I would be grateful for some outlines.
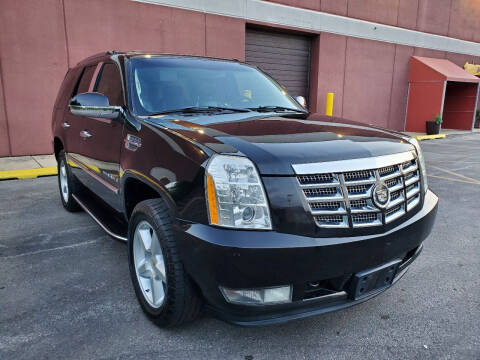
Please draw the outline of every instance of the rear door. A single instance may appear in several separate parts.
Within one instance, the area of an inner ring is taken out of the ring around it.
[[[61,139],[66,148],[66,137],[71,135],[69,130],[70,126],[65,117],[70,112],[68,106],[68,105],[80,79],[80,77],[83,71],[83,68],[78,67],[68,70],[60,88],[55,102],[53,114],[52,132]]]
[[[121,210],[121,203],[118,194],[119,190],[120,152],[123,141],[123,125],[120,121],[108,119],[85,117],[80,135],[82,139],[83,146],[80,159],[84,166],[84,170],[90,177],[83,179],[84,184],[116,210]],[[116,64],[112,62],[99,63],[97,69],[98,74],[97,78],[92,80],[91,90],[102,94],[108,97],[110,105],[115,106],[124,106],[124,101],[122,85],[120,73]]]

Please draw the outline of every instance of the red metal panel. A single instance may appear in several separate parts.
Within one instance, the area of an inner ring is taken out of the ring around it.
[[[321,94],[319,91],[319,81],[321,80],[319,76],[320,50],[320,34],[311,41],[310,60],[309,87],[309,101],[307,105],[308,108],[311,113],[317,113],[321,111],[319,107],[319,101]]]
[[[65,11],[70,54],[70,65],[72,66],[87,56],[110,49],[129,50],[135,49],[184,54],[205,55],[205,15],[201,13],[123,0],[107,0],[103,1],[87,0],[82,1],[70,0],[65,0]]]
[[[407,0],[409,1],[400,0],[398,7],[398,26],[410,29],[415,29],[417,25],[417,16],[418,6],[419,0]]]
[[[291,6],[308,9],[315,10],[320,10],[320,4],[321,0],[266,0],[273,2],[285,5]]]
[[[461,112],[455,111],[457,112],[444,112],[443,118],[444,122],[442,125],[442,128],[447,129],[452,129],[469,131],[472,130],[473,120],[473,111],[469,111]]]
[[[425,65],[420,59],[416,57],[411,57],[409,81],[412,82],[424,82],[422,81],[430,82],[434,81],[441,82],[445,81],[446,77],[442,74],[436,71],[432,68]]]
[[[455,0],[419,0],[419,5],[417,23],[417,30],[441,35],[447,35],[450,13],[451,1]]]
[[[442,115],[442,101],[444,100],[443,106],[444,128],[462,129],[467,130],[471,129],[475,104],[477,85],[480,79],[466,72],[460,67],[445,59],[441,59],[417,57],[412,57],[409,80],[410,88],[406,131],[425,131],[425,121],[431,121],[437,115]],[[444,84],[448,81],[448,85],[443,99]]]
[[[321,11],[338,15],[342,15],[343,16],[347,15],[348,0],[322,0],[321,3]]]
[[[480,79],[467,72],[462,68],[445,59],[430,58],[414,56],[412,59],[412,68],[410,77],[410,81],[433,81],[441,79],[442,80],[469,82],[479,83]]]
[[[450,129],[471,130],[473,121],[477,89],[477,84],[467,83],[448,82],[445,96],[445,100],[443,118],[444,121],[442,127],[446,129]]]
[[[0,71],[0,156],[7,156],[11,155],[10,152],[10,147],[8,129],[4,99],[2,79],[2,75]]]
[[[0,52],[2,56],[2,78],[4,87],[12,155],[52,153],[51,120],[53,105],[58,89],[67,69],[67,65],[63,17],[61,2],[56,0],[30,1],[2,0],[0,15]]]
[[[163,51],[165,47],[165,37],[163,31],[167,20],[173,16],[170,9],[147,4],[110,0],[101,1],[87,0],[82,1],[64,0],[67,32],[71,67],[86,57],[99,52],[116,49],[122,50],[135,49]]]
[[[370,124],[386,127],[388,119],[392,80],[393,67],[395,52],[395,45],[362,39],[348,38],[347,43],[347,49],[345,79],[343,105],[343,117],[350,119],[359,121]]]
[[[172,9],[172,18],[165,25],[165,27],[161,30],[164,31],[165,47],[164,51],[172,53],[191,55],[206,55],[205,28],[205,15],[201,13],[178,9]],[[151,39],[155,38],[159,34],[144,34]]]
[[[335,93],[333,112],[334,116],[342,116],[343,91],[344,81],[346,43],[347,39],[345,36],[323,33],[319,37],[319,50],[314,59],[312,51],[312,76],[315,63],[318,68],[317,77],[311,79],[312,85],[315,81],[318,96],[314,97],[313,91],[310,95],[312,106],[315,102],[315,108],[318,113],[325,114],[325,108],[326,96],[329,91]]]
[[[444,82],[424,82],[420,83],[410,83],[407,114],[406,131],[415,132],[426,132],[426,121],[433,120],[435,116],[441,114]]]
[[[245,59],[245,21],[241,19],[237,19],[214,15],[206,14],[206,55],[208,56],[231,59],[234,58],[244,62]]]
[[[444,51],[440,51],[422,48],[415,48],[414,55],[417,56],[433,58],[445,58],[445,53]]]
[[[453,1],[450,15],[449,30],[448,36],[471,41],[480,41],[480,34],[477,33],[480,25],[480,2],[477,0],[461,0],[459,1]]]
[[[394,70],[392,88],[392,92],[390,102],[390,110],[388,120],[388,128],[400,131],[404,131],[406,111],[408,93],[409,61],[414,49],[411,47],[396,45],[395,54]]]
[[[348,16],[350,17],[391,25],[397,25],[397,19],[399,0],[349,0],[348,5]]]
[[[473,63],[471,62],[475,60],[469,55],[459,54],[448,52],[446,52],[445,58],[460,67],[461,67],[462,69],[466,62]]]

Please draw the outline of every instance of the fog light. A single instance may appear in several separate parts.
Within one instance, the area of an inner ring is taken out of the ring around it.
[[[292,302],[292,287],[290,286],[284,286],[267,288],[251,289],[232,289],[220,287],[220,289],[226,300],[228,302],[236,304],[251,305],[265,305],[287,303]]]

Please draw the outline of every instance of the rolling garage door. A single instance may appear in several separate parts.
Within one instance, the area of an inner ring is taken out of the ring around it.
[[[301,95],[308,99],[308,86],[310,62],[310,51],[311,41],[309,37],[281,33],[269,32],[251,29],[246,29],[246,63],[257,66],[271,76],[283,86],[293,96]]]

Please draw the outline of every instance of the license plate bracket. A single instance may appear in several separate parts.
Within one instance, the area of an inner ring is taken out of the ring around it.
[[[349,297],[355,300],[361,299],[385,288],[390,287],[402,260],[398,259],[374,268],[368,269],[364,271],[354,274],[349,293]]]

